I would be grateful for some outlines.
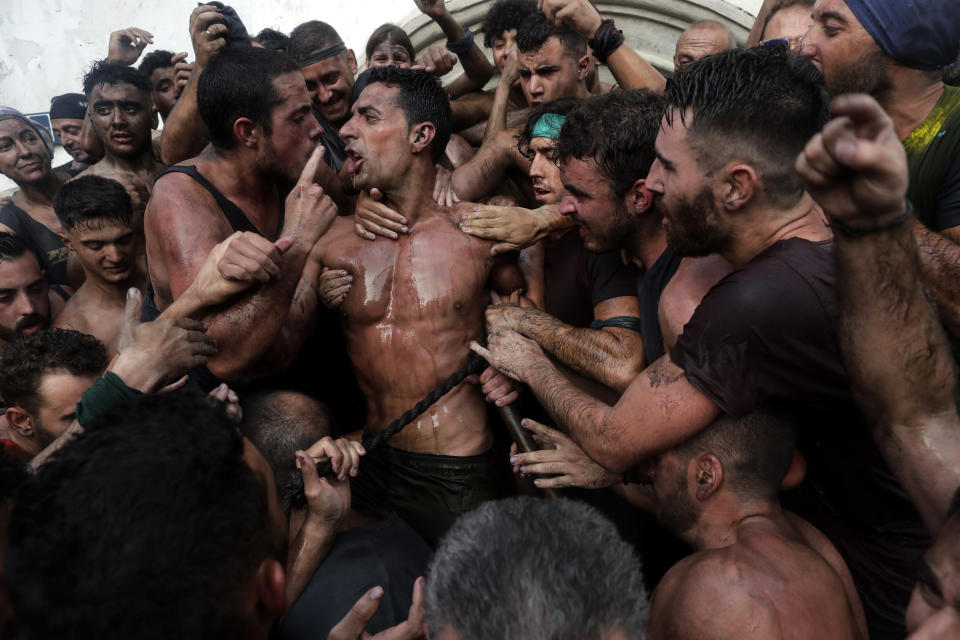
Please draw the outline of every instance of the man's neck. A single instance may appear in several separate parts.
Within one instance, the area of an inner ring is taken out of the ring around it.
[[[395,188],[383,190],[385,200],[412,225],[438,207],[432,196],[434,184],[436,179],[436,172],[433,164],[429,157],[415,159],[404,176],[398,180],[399,186]]]
[[[661,220],[648,211],[641,220],[627,246],[634,264],[644,270],[651,268],[667,248],[666,232]]]
[[[135,156],[125,157],[121,157],[113,154],[108,150],[98,164],[101,164],[103,169],[109,169],[121,172],[141,173],[153,171],[156,168],[157,164],[153,154],[152,146],[149,142],[143,151]]]
[[[276,178],[263,172],[257,165],[254,155],[245,153],[241,150],[217,150],[210,147],[201,154],[201,159],[209,163],[210,170],[204,173],[204,177],[214,182],[216,187],[230,200],[248,203],[258,203],[257,208],[241,207],[252,223],[265,233],[273,233],[274,229],[267,229],[260,225],[267,222],[264,217],[266,212],[274,211],[279,200],[279,190]]]
[[[923,72],[911,69],[900,68],[891,74],[891,88],[878,97],[878,101],[893,121],[896,133],[901,141],[906,139],[928,116],[943,94],[945,86],[941,81],[933,81]]]
[[[768,203],[752,203],[753,211],[739,214],[739,228],[734,231],[735,238],[730,249],[720,254],[736,269],[742,268],[769,247],[777,242],[792,238],[800,238],[815,242],[822,242],[832,240],[832,233],[827,225],[821,209],[816,205],[808,194],[804,193],[797,205],[786,211],[777,210]]]
[[[781,507],[777,502],[755,501],[742,502],[730,494],[713,497],[709,506],[703,510],[693,531],[684,538],[699,551],[728,547],[736,543],[743,531],[744,527],[758,522],[767,521],[779,527],[782,517]]]

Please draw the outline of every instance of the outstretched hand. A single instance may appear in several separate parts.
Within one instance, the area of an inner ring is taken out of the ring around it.
[[[573,439],[557,430],[530,419],[524,419],[521,423],[524,428],[532,432],[534,440],[541,450],[525,453],[518,452],[516,444],[512,444],[510,461],[516,473],[552,476],[534,479],[534,484],[541,488],[563,488],[568,487],[601,488],[608,487],[622,481],[623,476],[608,470],[591,459]]]
[[[147,45],[153,43],[153,35],[146,30],[134,27],[126,28],[111,33],[109,39],[107,61],[130,65],[136,62]]]
[[[829,216],[851,226],[876,227],[904,213],[908,178],[906,155],[890,118],[873,98],[864,94],[848,94],[834,99],[830,107],[835,118],[811,139],[796,161],[796,168],[808,191]]]
[[[602,21],[600,14],[588,0],[538,0],[538,6],[550,22],[559,28],[568,27],[578,32],[588,41],[593,38]]]
[[[118,338],[118,356],[109,369],[117,375],[130,387],[146,393],[152,393],[158,390],[167,382],[180,378],[192,369],[206,364],[209,358],[217,353],[216,343],[206,332],[206,324],[186,318],[159,318],[151,322],[141,323],[142,295],[137,289],[131,288],[128,292],[127,302]]]
[[[378,236],[393,239],[398,239],[400,233],[405,234],[409,232],[407,219],[402,215],[381,202],[383,196],[379,189],[374,188],[367,192],[362,192],[358,198],[355,217],[356,222],[355,231],[359,236],[369,240],[375,240]]]

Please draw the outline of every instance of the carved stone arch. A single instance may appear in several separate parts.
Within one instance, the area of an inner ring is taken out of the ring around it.
[[[755,17],[725,0],[601,0],[594,3],[604,18],[613,18],[624,33],[627,42],[661,72],[672,73],[675,45],[680,33],[691,23],[700,20],[715,20],[728,26],[741,44],[745,42]],[[440,29],[426,16],[416,10],[397,22],[409,35],[417,52],[435,44],[443,44],[445,40]],[[482,38],[478,31],[493,0],[450,0],[447,4],[448,8],[461,24],[471,29],[478,38]],[[605,67],[600,67],[603,80],[610,82],[612,78]],[[458,68],[448,77],[455,77],[462,71]]]

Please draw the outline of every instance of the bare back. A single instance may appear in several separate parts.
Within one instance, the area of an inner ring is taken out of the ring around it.
[[[819,531],[793,514],[786,514],[786,522],[776,524],[768,520],[742,525],[735,543],[726,547],[697,552],[677,564],[668,572],[653,595],[648,635],[651,640],[668,639],[728,640],[751,638],[767,640],[865,640],[867,636],[866,620],[848,570],[837,551]]]
[[[371,242],[355,236],[353,217],[340,218],[320,242],[321,258],[326,267],[348,270],[354,277],[353,289],[340,309],[350,357],[368,404],[368,419],[365,431],[374,433],[384,428],[467,362],[470,340],[484,340],[484,310],[489,303],[489,282],[498,262],[489,255],[491,243],[465,234],[458,229],[459,210],[469,205],[461,205],[455,210],[438,209],[420,217],[411,227],[411,232],[396,241],[381,239]],[[452,391],[390,441],[391,446],[412,451],[466,456],[484,452],[492,444],[483,397],[476,385],[464,384]],[[521,282],[518,270],[513,266],[517,283]]]

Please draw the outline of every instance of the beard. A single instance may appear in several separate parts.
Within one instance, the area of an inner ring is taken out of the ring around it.
[[[887,56],[879,49],[864,53],[854,61],[837,66],[825,79],[829,94],[834,97],[840,95],[850,93],[866,93],[877,99],[891,89],[892,85],[888,76],[886,66]]]
[[[695,526],[698,520],[698,513],[695,503],[688,493],[688,485],[686,475],[682,473],[677,478],[676,485],[667,500],[658,500],[659,506],[657,512],[657,518],[663,527],[678,537],[682,538],[684,534]]]
[[[676,254],[686,257],[700,257],[722,252],[730,246],[732,239],[728,231],[721,228],[716,222],[720,214],[716,211],[712,192],[708,186],[704,186],[692,199],[681,200],[670,206],[665,203],[662,197],[657,199],[654,205],[656,214],[666,219],[667,244]]]
[[[0,325],[0,340],[6,342],[10,342],[22,335],[24,330],[38,325],[42,329],[48,329],[50,325],[50,319],[38,314],[34,313],[23,316],[12,329],[6,326]]]

